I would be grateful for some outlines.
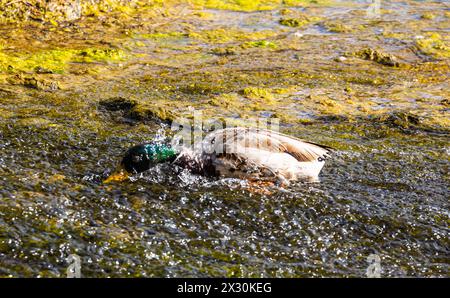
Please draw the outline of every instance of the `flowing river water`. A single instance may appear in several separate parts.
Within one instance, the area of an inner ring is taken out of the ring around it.
[[[0,28],[0,246],[0,276],[65,277],[69,254],[80,256],[82,277],[343,277],[365,277],[370,254],[380,256],[381,276],[449,276],[449,107],[450,11],[446,2],[402,1],[382,1],[380,16],[368,16],[366,2],[313,4],[253,11],[225,10],[212,7],[194,8],[184,5],[149,8],[109,18],[87,17],[78,22],[28,23],[24,25],[3,24]],[[171,137],[170,123],[180,117],[191,119],[193,111],[200,111],[205,120],[223,121],[235,125],[251,125],[259,121],[279,119],[281,132],[336,148],[316,183],[299,182],[284,189],[273,187],[266,192],[251,191],[245,180],[202,177],[164,163],[123,183],[101,183],[114,169],[125,150],[136,143]]]

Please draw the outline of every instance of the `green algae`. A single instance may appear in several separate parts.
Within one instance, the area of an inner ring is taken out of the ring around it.
[[[436,16],[436,15],[431,12],[427,12],[421,15],[421,19],[428,20],[432,20],[437,17]]]
[[[267,10],[271,10],[275,8],[280,5],[281,1],[273,0],[260,0],[250,1],[228,0],[195,0],[194,3],[197,6],[212,9],[232,10],[237,11],[247,11]]]
[[[193,95],[197,95],[200,94],[205,95],[217,93],[224,91],[224,88],[222,86],[218,85],[217,86],[206,83],[198,82],[194,82],[196,83],[189,84],[185,86],[182,86],[179,90],[184,93]]]
[[[325,27],[324,28],[331,32],[338,33],[351,33],[356,31],[350,27],[342,22],[336,21],[328,21],[321,24]]]
[[[44,118],[30,117],[26,118],[23,118],[18,121],[18,124],[25,126],[44,128],[54,127],[58,125],[54,123],[53,123],[49,120]]]
[[[304,12],[300,12],[295,10],[286,9],[282,9],[279,14],[283,16],[279,19],[279,24],[289,27],[302,27],[312,23],[316,23],[321,20],[321,17]]]
[[[76,51],[74,56],[72,58],[74,62],[83,62],[87,63],[94,62],[113,62],[124,61],[127,56],[123,50],[117,49],[85,49]]]
[[[163,39],[165,40],[174,39],[178,39],[182,38],[187,37],[187,34],[180,32],[157,32],[155,33],[149,33],[137,34],[136,36],[140,38],[153,39],[159,40]]]
[[[60,84],[56,81],[48,80],[37,77],[28,76],[20,74],[13,76],[11,76],[6,79],[9,84],[14,85],[21,85],[26,87],[44,91],[53,91],[57,90],[61,88]]]
[[[134,107],[128,111],[125,115],[125,117],[135,120],[140,121],[162,121],[171,123],[176,117],[174,113],[165,107],[161,107],[145,104],[141,104]]]
[[[302,6],[314,4],[321,4],[330,3],[330,1],[318,0],[256,0],[247,0],[249,1],[241,0],[194,0],[193,4],[199,8],[219,9],[224,10],[243,11],[247,12],[256,11],[272,10],[277,8],[283,5],[286,6]]]
[[[399,127],[403,129],[414,128],[420,125],[421,123],[421,118],[411,112],[407,112],[399,111],[400,112],[389,113],[378,116],[375,120],[375,121],[384,123],[391,126],[395,127]]]
[[[74,55],[74,52],[70,50],[50,50],[52,51],[38,53],[30,55],[10,55],[0,51],[0,71],[4,72],[7,71],[33,71],[38,67],[47,69],[55,73],[61,73],[63,72]]]
[[[221,94],[218,96],[213,97],[208,103],[209,104],[213,106],[220,106],[225,108],[228,110],[235,112],[239,111],[240,108],[242,108],[241,99],[237,93],[224,93],[226,94]]]
[[[253,41],[245,42],[239,45],[237,45],[222,47],[213,48],[211,51],[212,54],[219,56],[229,56],[236,55],[241,52],[242,52],[247,49],[255,48],[268,49],[276,49],[280,46],[275,42],[273,41],[263,40],[259,40],[257,41]]]
[[[125,14],[130,14],[140,7],[146,5],[137,1],[122,1],[106,0],[108,1],[103,1],[85,2],[81,4],[81,14],[88,16],[93,16],[97,17],[102,14],[114,12],[117,12]]]
[[[0,14],[2,23],[14,23],[28,21],[43,21],[57,26],[59,22],[75,21],[79,19],[83,16],[92,17],[98,17],[102,15],[113,13],[119,13],[124,16],[134,12],[139,8],[147,6],[145,3],[136,1],[105,0],[101,1],[67,1],[53,0],[49,1],[41,0],[30,0],[25,4],[21,1],[16,1],[0,0]]]
[[[53,73],[64,73],[72,62],[82,62],[86,63],[95,62],[116,62],[125,60],[127,56],[122,50],[116,49],[96,49],[89,48],[81,50],[66,49],[43,51],[30,54],[21,54],[17,53],[13,54],[9,54],[4,52],[0,52],[0,72],[33,72],[40,73],[44,72]]]
[[[22,84],[26,87],[47,91],[54,91],[58,89],[60,89],[58,82],[54,81],[50,81],[41,79],[37,79],[33,77],[24,77],[22,82],[19,83]]]
[[[268,102],[272,102],[274,98],[273,94],[270,89],[262,88],[252,87],[248,87],[242,90],[242,94],[246,97],[252,99],[260,99],[264,100]]]
[[[320,21],[320,18],[318,17],[313,16],[309,16],[305,14],[296,14],[298,15],[294,18],[295,17],[289,18],[281,18],[279,21],[280,24],[284,26],[292,27],[296,28],[297,27],[302,27],[306,25]]]
[[[242,48],[268,48],[275,49],[279,46],[274,42],[265,40],[261,40],[259,41],[255,41],[247,42],[241,45]]]
[[[423,54],[431,56],[437,58],[450,58],[450,47],[449,42],[443,39],[439,33],[429,33],[426,37],[422,38],[416,40],[416,45]]]
[[[58,21],[56,30],[46,31],[52,24],[16,32],[15,36],[25,36],[28,30],[49,45],[28,45],[24,40],[2,37],[2,53],[17,66],[6,63],[0,75],[1,126],[2,148],[0,223],[1,276],[37,276],[64,277],[67,265],[65,259],[69,253],[79,253],[83,259],[82,275],[86,277],[236,276],[243,277],[361,276],[367,254],[375,250],[390,256],[383,259],[383,276],[447,276],[446,268],[437,266],[444,260],[446,223],[448,148],[448,58],[442,56],[436,61],[411,52],[409,46],[416,46],[415,36],[426,26],[435,27],[440,18],[412,23],[372,22],[368,31],[358,31],[344,37],[338,34],[286,36],[287,28],[271,29],[274,35],[249,39],[241,36],[254,31],[236,29],[239,34],[231,37],[191,38],[187,34],[239,27],[236,22],[226,27],[198,17],[162,9],[157,18],[128,17],[129,22],[97,21],[95,15],[114,16],[120,12],[106,6],[79,21],[84,33],[65,32],[64,47],[59,47],[63,23]],[[115,166],[127,147],[153,139],[162,119],[169,123],[180,116],[192,119],[192,109],[203,112],[204,117],[244,126],[255,126],[258,119],[279,118],[283,132],[337,148],[321,175],[322,183],[293,186],[286,192],[260,196],[221,181],[207,180],[206,187],[199,177],[179,178],[170,166],[123,184],[104,186],[100,182]],[[336,63],[332,58],[357,49],[378,49],[378,45],[411,64],[393,68],[351,56]],[[27,57],[52,51],[113,48],[130,42],[126,58],[113,59],[114,53],[90,51],[59,61],[57,56],[34,61],[25,67],[19,66]],[[230,23],[236,14],[244,20],[251,17],[258,31],[263,19],[279,20],[272,12],[244,13],[231,12]],[[368,21],[361,14],[349,13],[337,18],[353,29]],[[372,29],[386,29],[397,37],[396,41],[381,39]],[[182,38],[201,45],[178,46],[166,45]],[[335,23],[335,14],[330,18],[325,10],[307,11]],[[152,36],[115,34],[114,32],[162,32]],[[134,38],[151,40],[134,49]],[[230,12],[214,11],[215,21]],[[323,258],[335,260],[334,267],[328,267]],[[231,227],[232,234],[220,232],[223,227]],[[62,86],[53,89],[51,81]],[[172,37],[170,32],[184,32]]]
[[[272,10],[280,7],[322,5],[329,5],[333,2],[329,0],[249,0],[196,0],[192,1],[180,0],[172,0],[166,1],[158,0],[149,2],[143,1],[108,0],[94,1],[90,1],[30,0],[25,4],[21,1],[15,1],[1,0],[0,4],[0,14],[2,23],[17,23],[29,21],[37,21],[46,22],[56,27],[60,26],[58,22],[76,21],[85,17],[93,19],[101,17],[114,15],[118,19],[129,19],[129,16],[144,11],[149,11],[153,13],[163,11],[164,14],[170,15],[169,9],[178,5],[186,5],[195,10],[208,9],[239,11],[247,12]],[[204,12],[199,11],[197,15]]]
[[[284,18],[280,19],[279,23],[282,25],[290,27],[300,27],[305,25],[309,23],[309,20],[307,19],[301,19],[287,18]]]
[[[226,47],[221,47],[213,48],[211,51],[211,53],[219,56],[226,56],[235,55],[239,52],[241,48],[239,47],[233,46],[230,46]]]
[[[346,76],[344,79],[344,81],[350,83],[354,83],[364,85],[379,86],[384,85],[387,83],[386,80],[381,77],[377,77],[373,78],[374,77],[368,77],[361,75],[357,75],[355,76]]]
[[[247,41],[263,39],[276,35],[276,33],[272,31],[268,30],[254,31],[247,31],[235,29],[228,29],[218,28],[220,29],[206,30],[195,32],[189,32],[188,37],[196,40],[211,43],[225,43],[243,41]]]

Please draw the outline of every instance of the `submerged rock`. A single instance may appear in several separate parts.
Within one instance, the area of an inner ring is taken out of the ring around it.
[[[316,22],[320,20],[320,18],[312,16],[309,16],[305,14],[297,14],[296,17],[284,17],[279,20],[279,23],[284,26],[293,27],[301,27],[306,25],[310,23]]]
[[[377,50],[370,48],[365,48],[361,50],[353,53],[352,56],[354,56],[362,59],[367,60],[373,61],[380,64],[388,66],[398,67],[400,64],[395,56],[391,54],[387,54],[379,50]]]
[[[117,121],[122,122],[122,121],[129,122],[130,120],[139,122],[143,122],[152,120],[159,120],[170,123],[175,117],[173,113],[164,108],[156,106],[152,106],[149,104],[139,102],[135,100],[122,97],[114,97],[99,101],[100,108],[107,111],[113,118],[118,117]]]
[[[420,18],[426,20],[432,20],[437,17],[436,16],[434,13],[430,12],[424,12],[426,13],[422,14]]]
[[[354,32],[354,29],[347,25],[342,22],[338,21],[328,21],[324,22],[320,25],[330,32],[337,33],[349,33]]]
[[[408,112],[396,111],[398,112],[394,112],[387,114],[386,114],[379,116],[376,120],[392,127],[407,129],[410,128],[416,128],[420,125],[422,121],[421,120],[418,116],[411,113],[412,112]]]
[[[229,46],[228,47],[222,48],[223,47],[213,48],[211,51],[212,54],[219,56],[228,56],[235,55],[239,52],[238,51],[237,47]]]
[[[112,111],[127,111],[131,109],[137,105],[137,102],[134,100],[121,97],[113,97],[103,100],[101,100],[99,104],[107,110]]]
[[[8,78],[7,81],[12,85],[21,85],[25,87],[26,87],[43,91],[54,91],[60,89],[59,83],[57,81],[41,79],[37,77],[29,77],[19,74]]]
[[[445,58],[450,58],[450,46],[449,42],[438,33],[430,33],[426,37],[422,36],[420,38],[416,38],[415,46],[422,54],[436,58],[440,59]]]
[[[125,117],[138,121],[150,121],[159,120],[164,122],[171,123],[175,119],[175,115],[170,111],[164,108],[160,107],[154,107],[142,104],[143,105],[139,104],[130,110],[125,114]]]

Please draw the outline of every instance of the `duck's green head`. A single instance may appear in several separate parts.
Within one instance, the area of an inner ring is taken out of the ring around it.
[[[113,181],[122,181],[128,178],[132,174],[144,172],[156,164],[166,162],[172,161],[176,158],[177,154],[175,150],[170,145],[161,143],[147,143],[134,146],[127,150],[119,165],[118,169],[105,180],[104,181],[105,183]]]

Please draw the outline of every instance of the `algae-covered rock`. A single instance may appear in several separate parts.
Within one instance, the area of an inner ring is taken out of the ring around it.
[[[124,60],[129,57],[124,51],[116,48],[106,48],[62,49],[38,50],[30,54],[30,53],[18,51],[13,54],[3,52],[0,47],[0,72],[16,73],[27,72],[33,72],[37,74],[63,74],[66,70],[71,68],[73,61],[78,64],[82,63],[103,62],[101,63],[119,62]]]
[[[394,55],[385,53],[379,50],[374,49],[370,48],[365,48],[361,50],[353,53],[353,56],[363,59],[373,61],[380,64],[388,66],[397,67],[400,65],[397,58]]]
[[[421,15],[421,19],[428,20],[432,20],[437,17],[436,16],[434,13],[430,12],[425,12],[425,13]]]
[[[350,33],[354,31],[351,27],[347,25],[342,22],[338,21],[326,21],[321,24],[325,29],[331,32],[336,33]]]
[[[134,100],[121,97],[113,97],[103,100],[101,100],[99,104],[107,110],[112,111],[127,111],[131,109],[137,105],[137,102]]]
[[[239,48],[234,46],[229,46],[227,47],[223,47],[213,48],[211,51],[212,54],[219,56],[227,56],[236,55],[238,52]]]
[[[12,85],[21,85],[26,87],[43,91],[54,91],[60,89],[59,83],[57,81],[42,79],[37,77],[33,77],[25,76],[18,74],[19,75],[12,76],[7,79],[8,83]]]
[[[34,70],[36,72],[34,73],[41,74],[52,74],[55,72],[51,70],[40,66],[36,66]]]
[[[277,48],[277,44],[274,42],[265,40],[261,40],[259,41],[253,41],[247,42],[241,45],[242,48],[268,48],[275,49]]]
[[[420,118],[412,113],[410,112],[397,111],[390,113],[381,115],[376,117],[376,122],[381,122],[392,127],[400,128],[404,129],[413,128],[417,128],[422,122]]]
[[[170,123],[176,118],[175,114],[165,108],[161,107],[153,107],[149,105],[143,104],[138,104],[127,112],[125,115],[125,117],[138,121],[150,121],[159,120]]]
[[[306,25],[314,21],[316,19],[312,19],[306,16],[305,17],[291,18],[281,18],[279,22],[281,25],[291,27],[301,27]]]
[[[232,46],[213,48],[211,51],[212,54],[219,56],[227,56],[236,55],[243,50],[252,48],[271,49],[275,49],[279,46],[275,42],[266,40],[260,40],[256,41],[251,41],[245,42],[237,46]]]
[[[282,17],[279,21],[280,24],[284,26],[293,27],[301,27],[311,23],[313,23],[321,20],[321,18],[317,16],[312,15],[302,12],[286,9],[283,10],[279,12],[282,16]]]
[[[39,0],[17,1],[0,0],[0,22],[8,22],[10,23],[30,20],[37,21],[48,21],[56,24],[56,20],[71,21],[76,20],[80,18],[82,14],[83,8],[88,3],[83,3],[83,1],[75,0]],[[100,1],[88,1],[92,3]]]
[[[57,126],[57,124],[53,124],[50,120],[42,118],[36,117],[26,117],[21,119],[17,122],[21,125],[26,126],[31,126],[39,128],[45,128]]]
[[[145,3],[135,0],[92,0],[88,1],[72,0],[38,0],[18,1],[0,0],[0,23],[14,23],[26,21],[31,21],[48,22],[57,26],[59,22],[75,21],[79,19],[83,16],[98,16],[101,14],[110,12],[129,13],[133,10],[146,5]]]
[[[384,260],[383,270],[393,276],[404,275],[444,276],[444,267],[447,219],[445,214],[446,190],[449,121],[448,60],[422,62],[410,47],[415,45],[414,35],[430,39],[427,30],[434,30],[442,35],[439,40],[446,41],[443,2],[433,2],[426,8],[438,16],[433,20],[419,20],[424,4],[416,3],[406,12],[395,11],[370,22],[361,3],[347,7],[305,7],[306,0],[217,0],[165,1],[141,1],[149,6],[122,19],[104,0],[105,5],[95,5],[75,23],[66,23],[54,18],[21,26],[5,26],[0,37],[0,117],[2,194],[5,198],[0,204],[0,251],[7,262],[1,262],[0,272],[15,277],[65,275],[67,265],[64,259],[70,252],[92,261],[81,268],[84,277],[157,276],[187,275],[252,277],[257,276],[358,276],[368,246],[392,256]],[[279,124],[284,133],[336,148],[330,165],[323,168],[323,183],[329,191],[323,192],[293,184],[288,191],[261,196],[241,190],[242,181],[198,177],[167,164],[159,165],[127,182],[110,185],[101,183],[130,145],[170,137],[174,132],[161,123],[182,114],[190,123],[201,112],[205,132],[226,125],[265,127],[269,124]],[[297,4],[301,7],[284,11],[244,12],[208,10],[208,20],[189,8],[199,2],[218,8],[262,7],[253,3]],[[342,56],[368,47],[384,49],[410,64],[395,69],[372,62],[380,58],[368,53],[362,59]],[[298,13],[322,17],[320,22],[331,21],[328,30],[345,33],[338,21],[356,31],[351,34],[330,34],[314,22],[295,28],[279,25],[279,18],[300,19]],[[345,261],[333,266],[316,266],[323,263],[323,246],[341,241],[343,236],[350,241],[346,247],[330,245],[329,255]],[[27,77],[28,86],[36,88],[41,80],[58,80],[65,90],[51,93],[23,87]],[[312,220],[325,228],[297,237],[277,237],[281,235],[295,235]],[[223,225],[240,232],[218,247],[214,240],[228,234]],[[308,255],[303,266],[285,266],[291,257],[301,258],[305,251]],[[443,53],[435,41],[423,44],[423,51]],[[213,212],[212,228],[198,220],[200,214]],[[261,255],[271,258],[271,266],[262,266],[253,259]],[[433,196],[432,208],[421,208],[422,196]],[[122,52],[104,49],[124,49],[128,60],[119,63]],[[361,194],[372,203],[369,211],[360,199]],[[401,230],[399,245],[389,245],[397,236],[396,230]],[[17,74],[23,75],[13,86],[8,81]],[[295,251],[279,251],[284,246],[301,247]],[[254,205],[255,200],[263,202],[263,214]],[[333,217],[345,221],[334,229]],[[313,244],[302,250],[308,234]],[[256,228],[261,233],[245,242]],[[299,223],[286,222],[286,218],[300,219]],[[431,243],[432,249],[421,250],[424,244]],[[34,4],[33,0],[7,1]],[[396,33],[397,37],[389,37],[382,32]],[[191,241],[179,243],[180,235]]]
[[[181,87],[182,88],[178,89],[184,93],[194,95],[213,94],[217,94],[223,91],[223,87],[219,85],[214,85],[206,83],[198,82],[200,83],[194,83]]]
[[[25,78],[24,81],[23,85],[26,87],[32,88],[45,91],[54,91],[60,89],[58,82],[41,79],[31,78]]]
[[[420,52],[426,55],[436,58],[450,58],[450,43],[446,40],[438,33],[429,33],[426,37],[418,38],[416,41],[416,46]]]
[[[129,120],[136,121],[150,121],[159,120],[171,123],[175,117],[174,114],[165,108],[151,105],[150,104],[138,102],[137,100],[121,97],[112,97],[107,99],[101,100],[99,103],[100,108],[107,112],[114,118],[120,122],[122,122],[126,119],[129,119],[124,122],[129,122]],[[119,116],[119,119],[115,118]]]
[[[269,90],[265,88],[249,87],[245,88],[241,92],[244,96],[250,99],[261,99],[271,102],[274,98],[274,97],[273,93]]]
[[[270,30],[251,31],[247,30],[242,30],[226,28],[219,28],[215,29],[197,31],[193,31],[189,32],[187,36],[192,39],[199,41],[210,43],[224,43],[242,41],[246,41],[259,40],[274,36],[276,33]]]
[[[237,110],[242,109],[241,97],[238,94],[234,93],[224,93],[226,94],[222,94],[212,97],[208,102],[209,104],[213,106],[219,106],[227,108],[229,110],[233,110],[233,111]]]
[[[280,19],[279,23],[282,25],[290,27],[300,27],[309,23],[307,20],[298,19],[292,18],[284,18]]]
[[[126,54],[122,50],[113,48],[99,49],[94,48],[92,49],[87,49],[79,51],[74,57],[73,61],[82,62],[91,62],[95,61],[99,62],[114,61],[121,61],[126,58]]]

